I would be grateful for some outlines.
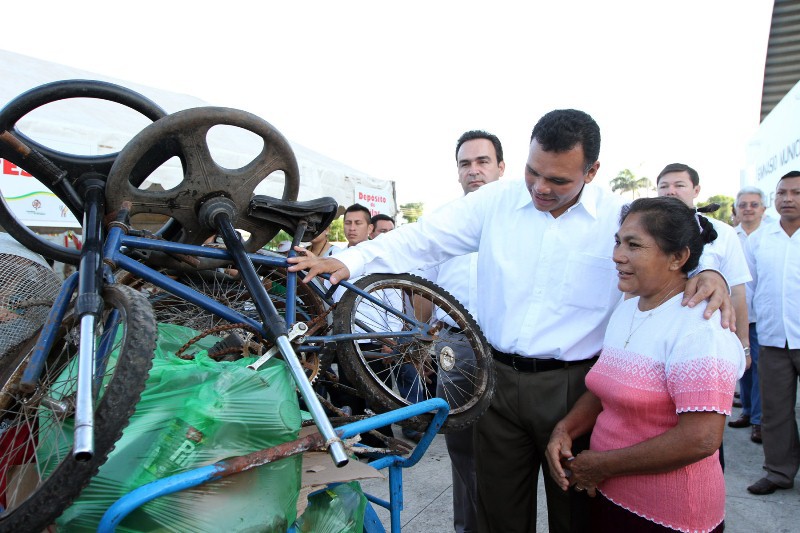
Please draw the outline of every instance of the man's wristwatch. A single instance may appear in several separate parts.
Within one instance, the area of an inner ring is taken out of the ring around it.
[[[750,347],[748,346],[744,347],[743,346],[744,353],[746,357],[750,357]]]

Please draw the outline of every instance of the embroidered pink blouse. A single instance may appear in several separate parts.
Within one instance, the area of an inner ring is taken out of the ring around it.
[[[591,449],[601,451],[628,447],[659,435],[677,425],[679,413],[690,411],[712,411],[729,415],[736,381],[744,370],[744,354],[736,335],[720,326],[719,312],[706,321],[702,316],[703,305],[690,309],[680,305],[682,293],[650,312],[637,311],[638,297],[620,303],[610,320],[600,358],[586,378],[587,387],[601,399],[603,410],[597,419],[591,438]],[[681,531],[710,531],[724,520],[725,486],[717,452],[711,456],[685,467],[665,473],[622,476],[605,480],[597,487],[609,500],[651,521]]]

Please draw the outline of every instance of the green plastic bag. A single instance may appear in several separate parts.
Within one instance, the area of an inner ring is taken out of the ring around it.
[[[156,479],[202,466],[227,458],[246,454],[297,439],[301,419],[294,382],[284,363],[274,358],[256,372],[245,367],[255,359],[248,358],[233,362],[215,362],[204,352],[220,339],[207,336],[194,346],[202,349],[193,360],[183,360],[172,355],[187,341],[197,335],[196,331],[170,324],[160,324],[158,345],[147,386],[126,430],[106,462],[80,497],[57,521],[59,531],[95,531],[104,512],[118,499],[137,487]],[[297,497],[299,493],[302,457],[297,455],[286,459],[151,501],[130,514],[117,528],[118,532],[147,531],[284,531],[295,521]]]
[[[308,506],[305,511],[297,520],[294,525],[294,530],[300,533],[362,533],[367,499],[357,481],[337,485],[318,492],[309,497]]]

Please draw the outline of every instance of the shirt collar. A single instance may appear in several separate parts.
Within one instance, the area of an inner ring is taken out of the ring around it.
[[[575,209],[583,208],[584,211],[594,219],[597,219],[597,207],[599,200],[599,188],[590,183],[584,185],[577,202],[567,210],[564,215]],[[515,206],[516,210],[530,206],[535,209],[530,193],[524,180],[522,180],[522,188],[525,194],[520,194]]]
[[[764,228],[766,232],[773,233],[782,233],[786,234],[781,225],[779,220],[773,223],[769,224],[768,224],[766,228]],[[763,225],[763,220],[762,223]]]
[[[570,209],[570,210],[582,207],[588,215],[590,215],[593,219],[597,219],[599,198],[599,188],[589,183],[584,185],[577,202]]]
[[[520,181],[522,191],[518,194],[516,202],[514,206],[515,209],[521,209],[529,206],[533,207],[532,199],[526,183],[524,179]]]

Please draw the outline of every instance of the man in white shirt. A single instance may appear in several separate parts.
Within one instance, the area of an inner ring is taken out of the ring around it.
[[[455,256],[478,251],[477,317],[496,359],[497,383],[493,403],[476,424],[476,454],[479,500],[478,518],[480,531],[528,532],[536,529],[536,486],[540,468],[548,469],[544,454],[552,429],[585,390],[584,378],[601,348],[606,325],[621,295],[617,287],[617,274],[611,256],[623,199],[591,184],[599,167],[600,131],[593,118],[578,110],[555,110],[543,116],[533,129],[524,179],[493,182],[385,236],[327,259],[293,258],[291,271],[309,270],[304,282],[323,272],[331,273],[332,283],[368,272],[407,272],[416,268],[429,268]],[[588,500],[582,492],[562,491],[545,471],[550,532],[585,531],[588,527]],[[714,294],[704,316],[708,317],[722,302],[724,327],[730,323],[731,316],[725,283],[717,273],[703,273],[690,279],[686,300],[691,306]]]
[[[477,487],[473,440],[473,427],[444,435],[450,458],[453,484],[453,521],[455,533],[472,533],[478,531],[477,514]],[[505,167],[501,142],[495,135],[483,131],[473,130],[464,133],[458,139],[455,152],[459,183],[465,195],[477,190],[482,186],[496,181],[503,175]],[[454,258],[423,272],[423,276],[438,284],[455,297],[477,319],[477,296],[478,284],[477,267],[478,253],[472,253]],[[459,392],[470,386],[459,372],[451,372],[446,379],[438,379],[437,396],[444,398],[451,403],[459,401]],[[458,364],[468,365],[474,356],[462,333],[447,331],[454,338],[451,346],[456,353]]]
[[[701,257],[704,264],[720,271],[729,283],[733,305],[736,313],[736,327],[737,335],[744,348],[749,363],[750,354],[745,283],[752,279],[749,272],[742,248],[732,227],[711,217],[707,217],[718,234],[717,239],[705,246]],[[682,200],[688,207],[694,208],[694,202],[700,191],[699,176],[696,170],[686,164],[673,163],[666,166],[657,177],[657,191],[659,196],[672,196]],[[719,452],[720,461],[724,470],[724,448],[721,444]]]
[[[739,419],[728,421],[728,426],[735,428],[751,427],[751,441],[762,444],[761,425],[761,404],[758,368],[759,348],[756,326],[756,316],[752,304],[752,289],[748,283],[745,288],[749,323],[748,330],[751,359],[751,365],[739,380],[740,398],[742,410]],[[761,225],[766,207],[766,197],[762,190],[756,187],[749,186],[741,189],[737,194],[734,208],[739,222],[734,228],[744,250],[747,237]]]
[[[766,476],[747,488],[749,492],[759,495],[771,494],[777,490],[792,488],[800,465],[800,441],[795,410],[798,379],[800,375],[800,313],[797,306],[800,301],[800,198],[800,171],[792,171],[783,176],[776,187],[775,208],[780,216],[778,223],[765,224],[748,237],[745,249],[746,256],[752,272],[753,304],[757,318],[757,325],[760,354],[759,366],[762,408],[762,431]]]
[[[749,338],[745,283],[752,279],[739,241],[733,228],[724,222],[708,217],[718,235],[715,241],[705,246],[702,257],[704,266],[718,269],[726,279],[730,287],[732,301],[735,309],[737,322],[736,326],[737,334],[746,352],[749,356]],[[666,166],[657,177],[657,191],[659,196],[675,196],[688,206],[694,208],[694,202],[700,192],[699,175],[693,168],[681,163],[674,163]]]
[[[360,204],[354,204],[345,209],[343,225],[346,239],[348,243],[348,247],[353,247],[369,239],[374,227],[372,225],[370,212],[368,208]]]
[[[377,214],[372,216],[371,221],[373,229],[369,236],[370,239],[374,239],[383,233],[387,233],[395,229],[395,221],[389,215],[383,214]]]

